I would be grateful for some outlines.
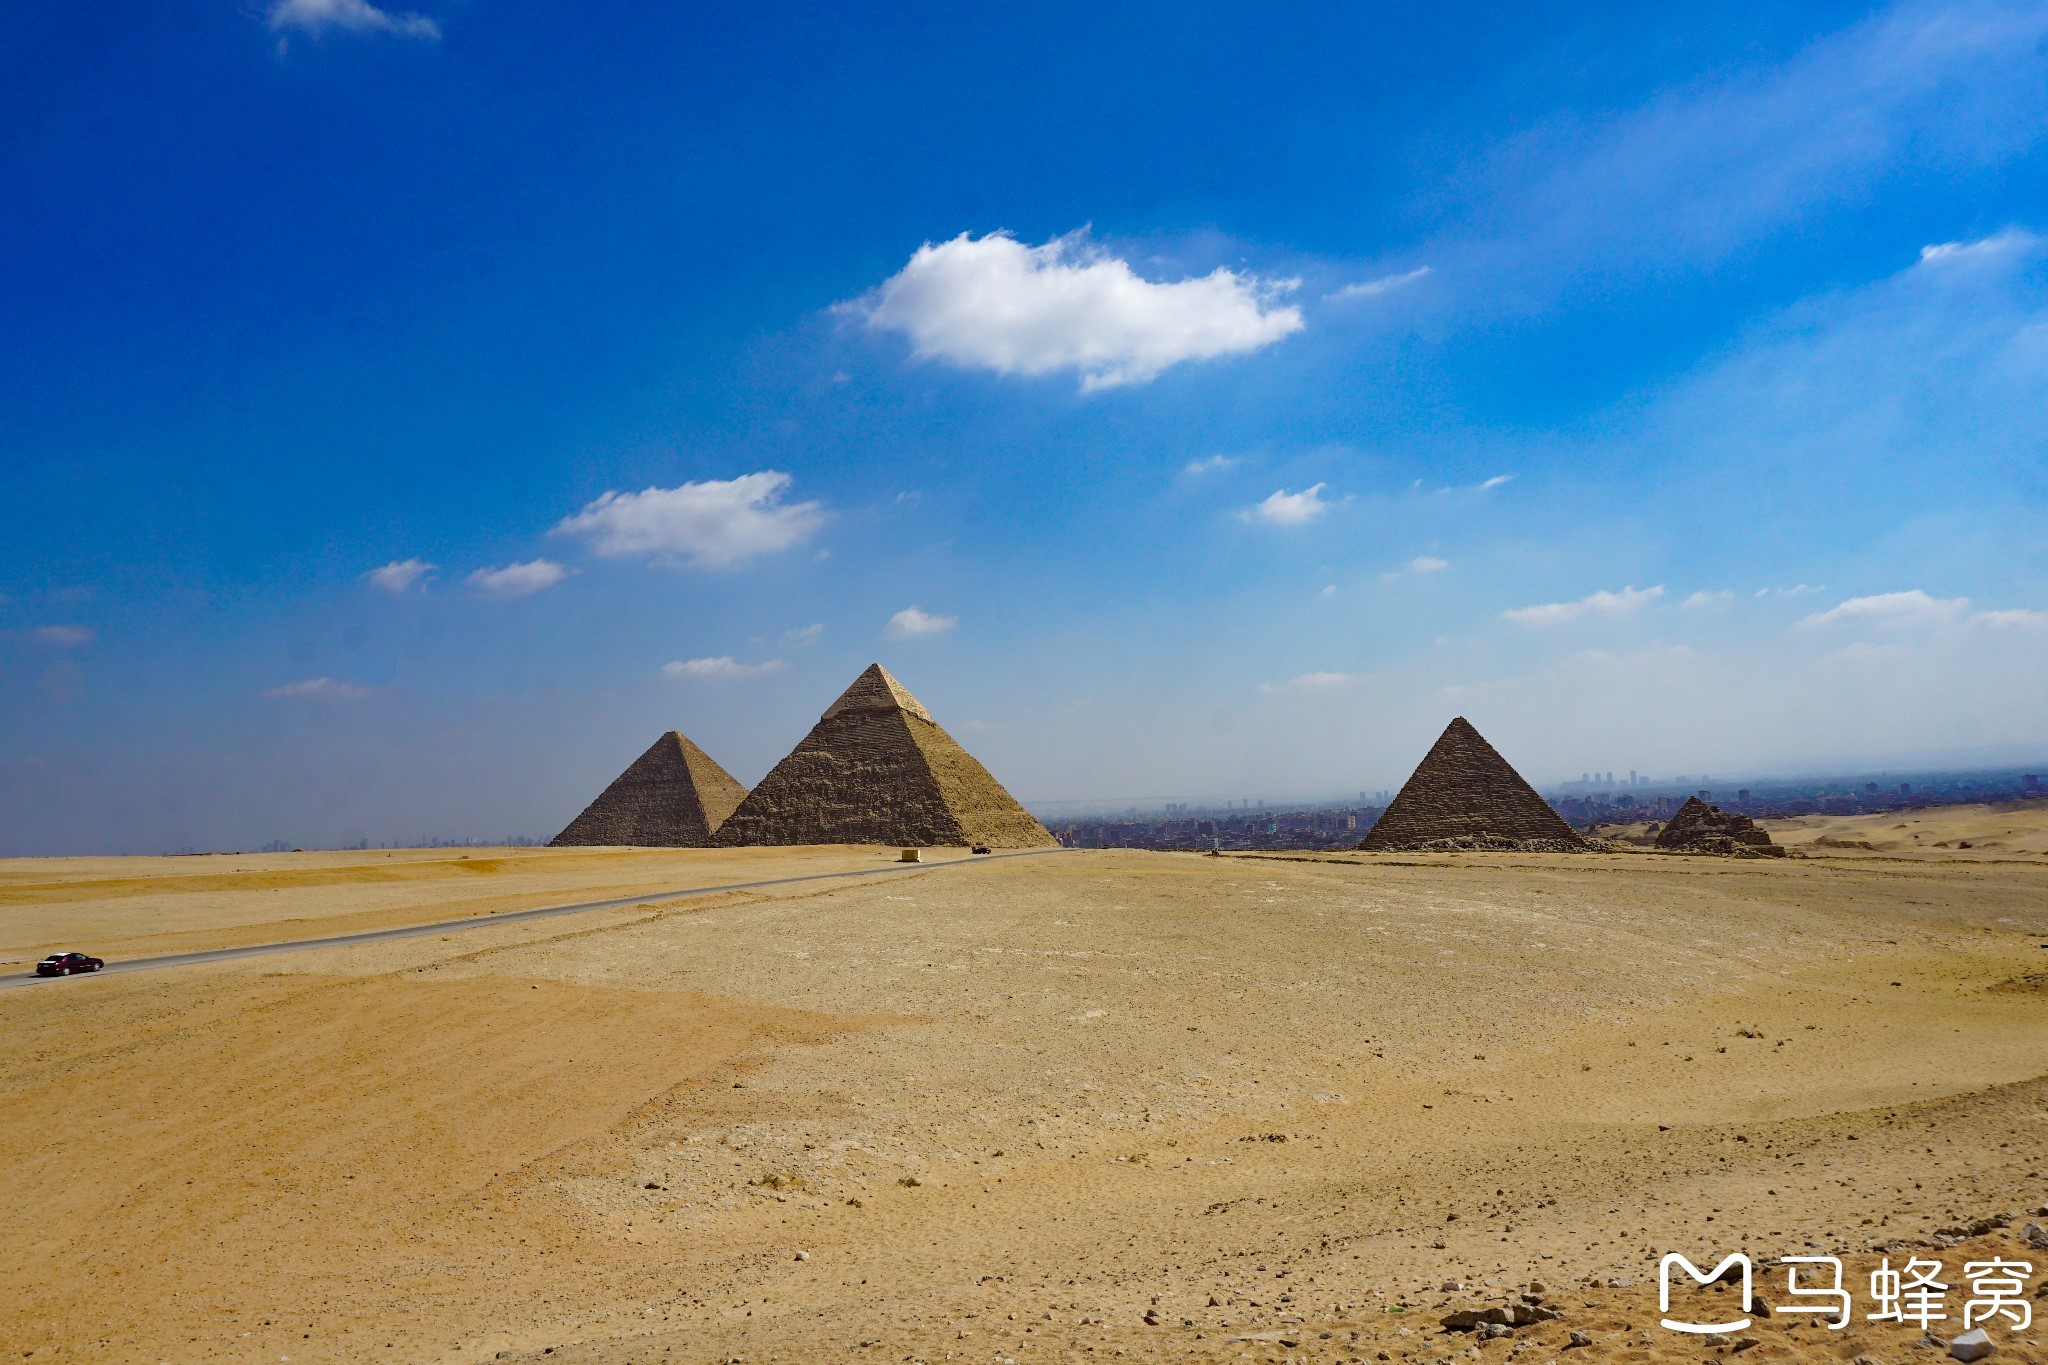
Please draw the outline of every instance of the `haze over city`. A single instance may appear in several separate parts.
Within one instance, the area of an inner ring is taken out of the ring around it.
[[[733,12],[283,0],[247,7],[17,8],[2,18],[10,287],[0,293],[0,403],[10,507],[0,570],[0,853],[134,852],[555,831],[660,730],[683,728],[745,783],[756,782],[865,663],[880,658],[1025,803],[1331,797],[1397,786],[1450,716],[1465,713],[1541,788],[1598,768],[1726,775],[2030,763],[2048,752],[2048,532],[2041,415],[2048,378],[2048,5],[1524,5],[1490,13],[1071,6],[876,15],[768,5]]]

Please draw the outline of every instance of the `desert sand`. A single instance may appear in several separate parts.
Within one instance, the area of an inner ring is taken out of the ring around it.
[[[1812,824],[1783,861],[1611,853],[1225,856],[1077,851],[883,874],[884,849],[447,851],[0,863],[0,958],[75,946],[110,957],[483,915],[498,909],[872,865],[876,876],[0,992],[0,1333],[22,1359],[598,1361],[1457,1359],[1695,1361],[1735,1350],[1658,1327],[1656,1257],[1751,1252],[1762,1298],[1786,1303],[1778,1255],[1845,1254],[1859,1320],[1839,1333],[1782,1312],[1753,1324],[1746,1360],[1924,1360],[1917,1327],[1861,1320],[1876,1255],[1947,1262],[1947,1336],[1961,1329],[1963,1262],[2007,1254],[2048,1285],[2048,1256],[2018,1238],[2048,1194],[2048,863],[2015,832],[2002,850],[1923,848],[1968,815],[1907,812],[1906,851],[1827,847]],[[1528,1291],[1562,1316],[1486,1343],[1438,1325],[1445,1312]],[[2008,1212],[2020,1217],[1942,1249],[1872,1251]],[[2048,1361],[2045,1322],[1995,1336],[2000,1360]]]

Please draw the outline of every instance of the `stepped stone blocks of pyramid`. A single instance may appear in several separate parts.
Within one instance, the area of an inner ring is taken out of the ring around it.
[[[1783,856],[1785,851],[1774,843],[1769,834],[1748,817],[1707,804],[1695,796],[1688,799],[1657,835],[1656,845],[1660,850],[1754,856]]]
[[[880,844],[904,847],[986,844],[992,847],[1052,847],[1056,841],[991,775],[934,721],[924,706],[879,664],[869,666],[824,714],[803,741],[764,778],[717,831],[719,845]]]
[[[1462,716],[1450,724],[1358,847],[1362,851],[1504,850],[1554,852],[1586,852],[1589,846]]]
[[[552,846],[610,846],[699,847],[711,845],[713,834],[747,795],[745,787],[685,736],[673,731],[661,736],[550,842]]]

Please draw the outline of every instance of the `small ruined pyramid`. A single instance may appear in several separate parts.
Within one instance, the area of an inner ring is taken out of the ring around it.
[[[935,722],[923,706],[879,664],[873,664],[828,708],[803,741],[768,773],[717,831],[719,845],[880,844],[908,847],[981,844],[1012,847],[1047,847],[1055,843],[1045,828]]]
[[[614,846],[699,847],[711,845],[713,834],[748,794],[743,786],[683,734],[672,730],[659,738],[550,842],[552,846]]]
[[[1741,856],[1784,856],[1784,851],[1749,817],[1709,805],[1696,796],[1689,798],[1657,835],[1656,845],[1660,850],[1726,854]]]
[[[1412,851],[1438,849],[1483,849],[1536,851],[1586,851],[1586,843],[1463,717],[1454,718],[1359,846],[1362,851]]]

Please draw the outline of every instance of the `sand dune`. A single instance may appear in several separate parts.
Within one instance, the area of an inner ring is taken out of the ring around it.
[[[1595,1345],[1566,1359],[1695,1360],[1718,1352],[1656,1327],[1655,1256],[1850,1251],[2048,1202],[2048,867],[1937,852],[1900,860],[1856,852],[1762,863],[1634,854],[1234,858],[1087,852],[817,886],[12,992],[0,998],[1,1329],[24,1350],[125,1359],[947,1360],[1391,1358],[1555,1358],[1576,1330]],[[194,864],[75,870],[118,891],[5,911],[151,942],[309,919],[440,914],[474,878],[504,899],[768,866],[807,850],[608,853],[537,851],[516,885],[427,865],[410,881],[322,882],[348,863],[284,858],[233,876],[309,878],[276,890],[177,883]],[[1747,1359],[1907,1359],[1918,1330],[1868,1322],[1834,1333],[1759,1321]],[[1563,1315],[1483,1347],[1436,1324],[1456,1304],[1527,1289]],[[2024,1219],[1936,1255],[2014,1250]],[[2046,1360],[2037,1330],[2001,1335],[1999,1360]],[[270,921],[248,903],[267,894],[292,905]]]

